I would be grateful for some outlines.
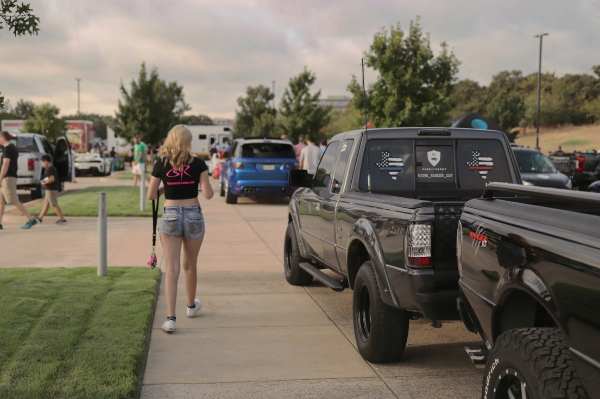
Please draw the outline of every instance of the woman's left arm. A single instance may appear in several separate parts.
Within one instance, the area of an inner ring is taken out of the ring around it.
[[[203,172],[202,172],[200,176],[200,181],[203,197],[208,200],[212,198],[214,194],[209,178],[208,172],[207,170]]]
[[[147,194],[147,198],[150,200],[157,200],[160,195],[164,194],[164,187],[159,188],[159,187],[161,180],[160,178],[153,176],[152,176],[149,184]]]

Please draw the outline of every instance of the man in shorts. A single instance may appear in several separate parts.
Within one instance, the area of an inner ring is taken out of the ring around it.
[[[17,190],[18,151],[15,145],[10,142],[10,134],[3,130],[0,134],[0,145],[4,146],[0,163],[0,231],[2,228],[2,219],[4,212],[6,203],[14,205],[28,220],[26,224],[21,227],[24,229],[28,229],[39,223],[36,219],[32,217],[19,200]]]
[[[58,225],[66,225],[67,223],[64,217],[62,210],[58,204],[58,194],[60,187],[60,183],[58,173],[56,168],[52,163],[52,157],[46,154],[41,157],[41,161],[45,171],[42,183],[45,187],[45,193],[44,204],[41,212],[37,218],[37,222],[41,223],[48,210],[51,205],[60,219],[54,223]]]
[[[134,137],[134,155],[133,159],[134,165],[132,170],[134,177],[134,186],[137,186],[138,180],[139,182],[141,178],[145,178],[149,184],[150,180],[145,171],[145,166],[147,154],[148,149],[146,145],[141,139],[139,134]]]

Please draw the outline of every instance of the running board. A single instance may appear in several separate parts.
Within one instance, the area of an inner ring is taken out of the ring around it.
[[[311,264],[307,262],[300,262],[299,266],[318,280],[325,285],[335,291],[340,292],[344,290],[344,285],[342,282],[338,281],[324,273]]]
[[[476,368],[485,368],[487,361],[489,352],[485,346],[474,347],[464,347],[466,352],[470,359],[472,361]]]

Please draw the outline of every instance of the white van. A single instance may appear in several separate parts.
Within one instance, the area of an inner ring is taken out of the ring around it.
[[[197,154],[208,153],[212,145],[216,143],[224,148],[231,144],[233,141],[233,130],[231,126],[215,125],[186,125],[192,134],[192,148],[191,152]]]

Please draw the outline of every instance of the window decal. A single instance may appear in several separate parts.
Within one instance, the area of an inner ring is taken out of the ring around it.
[[[387,171],[393,180],[397,180],[397,174],[404,169],[403,159],[401,158],[390,157],[389,152],[383,151],[381,155],[382,159],[382,162],[376,164],[380,171]]]
[[[427,152],[428,161],[429,161],[431,165],[435,167],[440,161],[441,159],[441,152],[439,151],[434,150]]]
[[[494,169],[493,158],[491,157],[484,157],[480,156],[480,152],[476,150],[473,150],[472,153],[473,160],[470,162],[466,162],[470,170],[477,170],[483,179],[487,178],[486,176],[488,172]]]

